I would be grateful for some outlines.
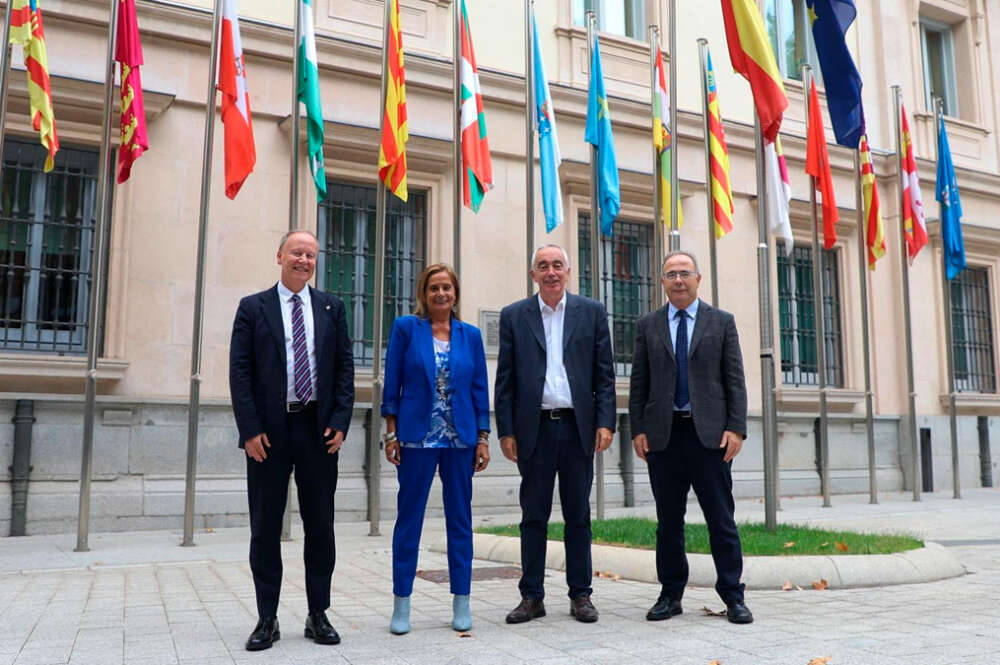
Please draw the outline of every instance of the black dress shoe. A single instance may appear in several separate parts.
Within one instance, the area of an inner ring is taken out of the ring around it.
[[[659,621],[668,619],[673,616],[682,614],[682,606],[680,600],[673,600],[665,596],[661,596],[654,605],[649,610],[646,615],[647,621]]]
[[[581,596],[571,599],[570,614],[575,617],[578,621],[586,623],[592,623],[598,621],[598,612],[591,601],[589,596]]]
[[[727,618],[729,622],[737,624],[748,624],[753,622],[753,615],[747,607],[742,601],[735,601],[737,602],[727,603]]]
[[[527,622],[535,618],[545,617],[546,613],[542,600],[526,597],[522,597],[520,604],[506,616],[506,623],[511,624],[517,624]]]
[[[341,639],[339,635],[328,620],[324,612],[318,612],[308,614],[305,624],[304,636],[312,640],[318,644],[334,645],[340,643]]]
[[[245,647],[247,651],[258,651],[270,648],[274,643],[280,639],[279,625],[276,617],[267,617],[259,619],[256,626],[246,642]]]

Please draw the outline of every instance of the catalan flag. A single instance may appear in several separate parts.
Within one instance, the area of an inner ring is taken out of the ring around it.
[[[874,271],[876,261],[885,255],[886,247],[883,220],[881,215],[879,198],[876,179],[874,173],[867,136],[862,134],[859,148],[864,206],[865,232],[869,268]]]
[[[806,172],[812,177],[815,188],[820,192],[822,199],[822,206],[824,249],[831,249],[836,241],[836,223],[839,217],[834,195],[833,182],[822,117],[814,76],[810,81],[808,112],[808,126]]]
[[[731,188],[729,158],[718,98],[715,77],[710,52],[706,52],[707,108],[708,117],[710,165],[711,180],[710,185],[713,202],[714,231],[717,240],[733,230],[732,217],[734,210],[733,198]]]
[[[722,10],[730,55],[734,70],[742,75],[749,81],[763,134],[769,143],[777,138],[784,110],[789,106],[772,47],[768,38],[760,12],[754,0],[721,0]]]
[[[672,197],[671,176],[671,161],[672,139],[669,127],[670,97],[667,89],[665,71],[661,48],[657,45],[654,77],[657,83],[654,95],[653,110],[653,142],[659,156],[660,168],[661,216],[664,223],[669,225],[671,221],[671,201]],[[683,226],[683,212],[678,199],[678,227]]]
[[[120,0],[118,16],[115,60],[120,64],[121,126],[120,148],[118,155],[118,168],[117,181],[120,185],[129,178],[132,165],[149,147],[146,125],[140,69],[143,62],[143,56],[134,0]]]
[[[903,193],[902,200],[904,233],[906,240],[908,257],[911,263],[921,249],[928,241],[919,177],[917,170],[913,144],[905,111],[905,106],[901,105],[900,110],[901,116],[902,148]]]
[[[486,129],[484,109],[476,61],[471,37],[465,0],[461,0],[461,111],[461,131],[464,204],[475,212],[478,212],[486,191],[493,187],[492,165]]]
[[[49,151],[44,166],[45,172],[52,171],[54,164],[54,156],[59,149],[59,145],[53,109],[42,14],[36,0],[12,0],[11,11],[10,44],[21,45],[27,74],[31,122],[34,129],[40,133],[40,143]]]
[[[389,25],[385,26],[389,34],[388,45],[385,99],[385,104],[378,164],[379,176],[391,192],[405,202],[408,197],[406,175],[407,171],[405,145],[408,139],[408,129],[406,105],[404,59],[400,24],[398,0],[387,0],[391,2]]]

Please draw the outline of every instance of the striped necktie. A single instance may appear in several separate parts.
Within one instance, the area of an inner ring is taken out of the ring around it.
[[[302,301],[297,293],[291,297],[292,307],[291,315],[294,361],[294,382],[296,395],[301,402],[306,403],[312,398],[312,384],[305,330],[304,317],[302,311]]]

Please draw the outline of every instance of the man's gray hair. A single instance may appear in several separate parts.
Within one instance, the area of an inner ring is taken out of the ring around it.
[[[566,268],[570,268],[570,262],[567,251],[560,245],[555,243],[550,243],[537,247],[533,255],[531,263],[531,268],[534,268],[538,255],[543,250],[553,248],[558,249],[563,255]]]
[[[314,241],[316,241],[318,246],[318,239],[315,233],[309,230],[305,229],[295,229],[287,232],[283,234],[280,240],[278,249],[279,253],[283,248],[286,242],[291,235],[298,233],[303,233],[308,235],[312,237]]]
[[[665,257],[661,265],[661,273],[663,273],[666,263],[671,259],[677,256],[685,256],[691,259],[695,269],[694,271],[696,274],[700,274],[697,259],[693,252],[686,250],[676,250],[668,253]]]

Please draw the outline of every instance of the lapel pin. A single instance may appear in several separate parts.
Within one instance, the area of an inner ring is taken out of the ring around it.
[[[330,310],[330,305],[326,305],[325,308],[326,310]]]

